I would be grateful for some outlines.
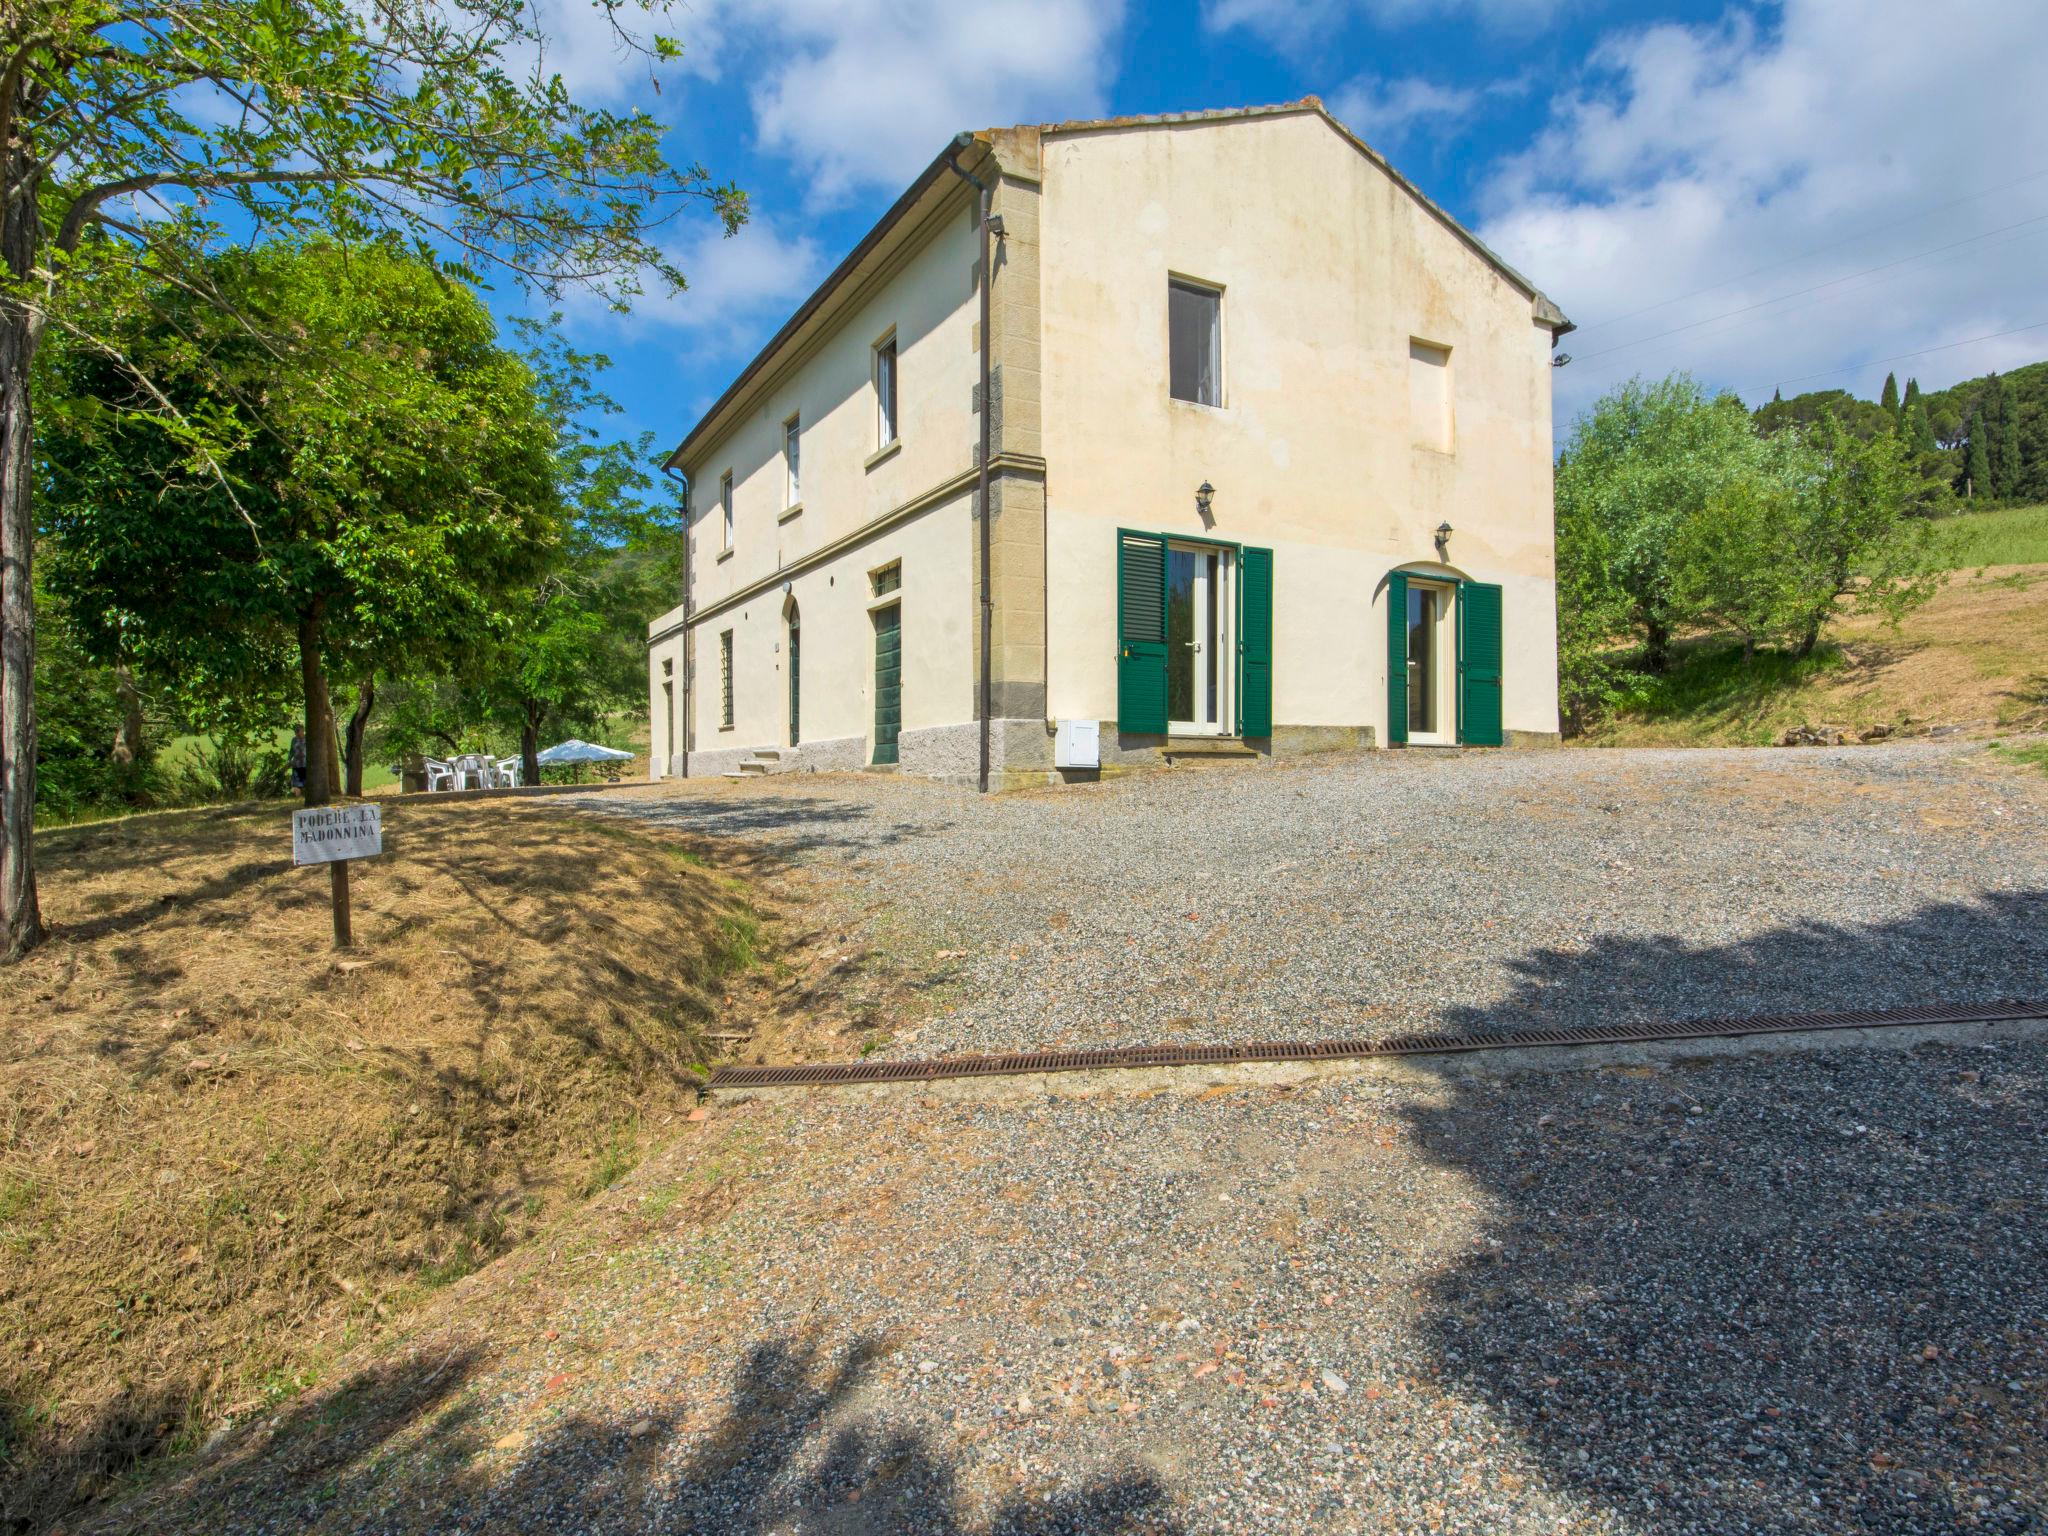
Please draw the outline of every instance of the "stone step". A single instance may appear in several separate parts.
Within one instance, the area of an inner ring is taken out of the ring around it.
[[[1169,763],[1185,763],[1192,764],[1257,760],[1262,755],[1239,738],[1216,737],[1212,738],[1183,738],[1170,741],[1162,750],[1162,757]]]

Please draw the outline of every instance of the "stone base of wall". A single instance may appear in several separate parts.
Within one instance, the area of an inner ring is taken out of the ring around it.
[[[1561,734],[1553,731],[1547,732],[1509,729],[1504,732],[1504,743],[1507,747],[1517,749],[1548,749],[1561,747]]]
[[[753,747],[736,747],[708,750],[700,749],[687,756],[688,777],[696,778],[716,777],[738,769],[741,762],[753,753]]]
[[[903,731],[899,739],[899,760],[902,772],[972,787],[978,785],[980,764],[980,728],[978,722],[970,721],[952,725]],[[1046,773],[1051,769],[1052,741],[1042,720],[997,719],[991,723],[990,762],[992,788],[1014,773]]]
[[[1276,724],[1270,738],[1247,739],[1243,744],[1262,757],[1286,759],[1332,752],[1365,751],[1376,747],[1376,732],[1373,726],[1308,726]],[[1182,739],[1153,735],[1123,735],[1114,720],[1101,721],[1102,762],[1105,769],[1164,765]]]
[[[869,752],[869,738],[857,736],[805,742],[794,750],[794,767],[789,771],[809,773],[858,771],[867,764]]]

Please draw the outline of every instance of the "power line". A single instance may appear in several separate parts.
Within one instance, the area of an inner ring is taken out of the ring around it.
[[[1775,380],[1772,387],[1779,388],[1788,383],[1798,383],[1925,356],[1986,341],[2048,328],[2048,320],[1889,357],[1867,360],[1833,369]],[[1759,392],[1762,386],[1742,391],[1747,394]]]
[[[2001,184],[1936,205],[1890,223],[1876,226],[1789,257],[1751,269],[1746,272],[1605,320],[1589,322],[1576,328],[1580,334],[1614,325],[1789,265],[1795,264],[1891,230],[1920,222],[1932,215],[2048,176],[2048,168],[2043,168]]]
[[[1722,327],[1714,333],[1714,340],[1720,340],[1742,326],[1763,321],[1772,321],[1819,306],[1866,294],[1887,284],[1931,270],[1931,266],[1914,269],[1913,263],[1926,260],[1929,255],[1940,256],[1941,251],[1903,259],[1881,275],[1858,274],[1839,280],[1836,291],[1820,297],[1806,297],[1796,302],[1785,302],[1783,307],[1769,313],[1761,312],[1766,305],[1782,301],[1764,301],[1764,305],[1754,306],[1749,314],[1733,316],[1733,323]],[[1994,234],[2003,236],[1995,242],[1999,246],[2042,237],[2048,229],[2037,228],[1988,232],[1984,239],[1990,239]],[[1670,355],[1674,348],[1667,346],[1645,357],[1622,360],[1638,368],[1658,358]],[[1593,356],[1604,359],[1623,349],[1615,348]],[[1683,349],[1688,342],[1679,342],[1678,346]],[[1722,316],[1713,318],[1728,319],[1732,317]],[[1854,286],[1840,286],[1854,282]]]
[[[1588,362],[1717,322],[1743,315],[1786,301],[1803,297],[1930,256],[1941,254],[2009,232],[2048,221],[2048,213],[2037,216],[1941,246],[1922,251],[1796,291],[1746,305],[1578,357],[1575,361]]]

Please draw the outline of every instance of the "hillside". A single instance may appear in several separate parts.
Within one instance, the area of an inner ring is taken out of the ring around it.
[[[325,1361],[378,1333],[416,1301],[539,1231],[633,1165],[641,1141],[693,1102],[694,1067],[715,1053],[709,1033],[746,1008],[761,931],[749,866],[715,871],[677,835],[635,830],[524,801],[385,805],[386,855],[355,866],[355,953],[331,951],[326,874],[289,864],[288,807],[274,804],[132,817],[44,833],[36,849],[53,941],[0,977],[0,1275],[0,1530],[34,1527],[161,1451],[177,1452],[317,1381]]]
[[[1850,737],[1905,735],[1957,729],[1975,734],[2048,730],[2048,506],[1948,518],[1940,530],[1952,569],[1938,594],[1893,631],[1872,619],[1850,620],[1834,631],[1834,641],[1806,660],[1763,653],[1745,667],[1736,642],[1713,634],[1690,637],[1666,677],[1643,680],[1629,703],[1576,739],[1576,744],[1595,746],[1773,745],[1800,726],[1831,727]]]

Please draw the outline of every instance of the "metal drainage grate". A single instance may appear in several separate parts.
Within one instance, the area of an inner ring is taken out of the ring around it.
[[[1418,1032],[1381,1038],[1184,1046],[1162,1045],[810,1065],[727,1066],[710,1079],[710,1089],[921,1082],[944,1079],[1148,1067],[1346,1059],[1456,1053],[1530,1047],[1644,1043],[1822,1030],[2048,1019],[2048,1000],[1762,1015],[1669,1022],[1617,1024],[1519,1032],[1464,1033]]]

